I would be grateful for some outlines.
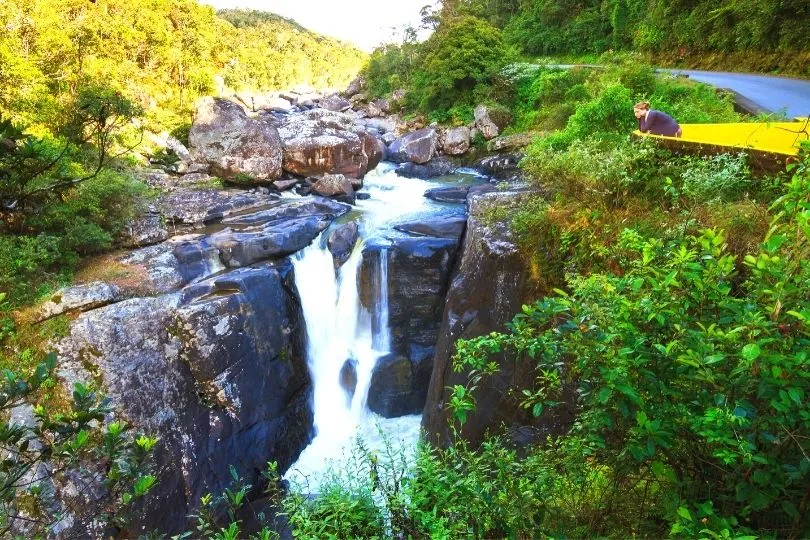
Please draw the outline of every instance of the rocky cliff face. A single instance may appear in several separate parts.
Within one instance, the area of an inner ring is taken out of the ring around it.
[[[389,325],[391,332],[391,354],[379,360],[372,375],[369,391],[368,405],[371,410],[385,417],[391,417],[419,413],[423,408],[432,370],[432,361],[451,273],[455,263],[463,231],[463,220],[451,218],[433,221],[403,224],[399,228],[415,236],[409,237],[393,237],[379,241],[366,243],[360,277],[362,300],[365,306],[372,307],[376,300],[372,293],[380,287],[370,287],[379,281],[380,258],[384,252],[388,262],[388,291]]]
[[[448,386],[467,383],[467,373],[454,373],[452,362],[456,340],[480,336],[490,332],[504,330],[504,325],[520,312],[523,304],[534,299],[527,266],[522,259],[507,223],[488,224],[485,217],[490,208],[502,204],[514,204],[527,194],[518,192],[496,192],[470,195],[467,229],[460,261],[449,288],[438,338],[431,380],[423,415],[423,425],[429,441],[446,447],[451,438],[448,420],[451,413],[446,409],[449,396]],[[537,421],[519,406],[519,396],[512,395],[535,377],[532,366],[528,360],[515,361],[496,358],[500,365],[499,373],[481,383],[475,393],[476,407],[461,430],[461,436],[475,444],[480,443],[488,430],[498,430],[503,424],[508,428],[531,426],[536,428],[547,426],[548,420]]]
[[[71,324],[70,335],[56,345],[60,356],[60,376],[68,386],[77,381],[96,383],[111,398],[116,417],[160,439],[154,455],[159,483],[147,497],[129,533],[138,534],[153,530],[172,533],[183,531],[202,494],[220,493],[231,484],[229,468],[232,464],[248,483],[256,485],[267,461],[276,461],[283,471],[298,457],[312,436],[311,384],[306,363],[305,326],[289,260],[282,257],[303,247],[349,207],[326,199],[313,198],[296,201],[278,201],[254,212],[228,218],[219,232],[181,236],[129,253],[118,261],[125,268],[137,268],[142,281],[135,287],[94,284],[64,291],[43,306],[44,318],[62,312],[80,312]]]

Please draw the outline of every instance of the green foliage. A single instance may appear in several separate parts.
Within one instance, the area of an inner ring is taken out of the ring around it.
[[[618,242],[619,272],[571,276],[568,292],[541,300],[516,317],[509,332],[459,343],[456,361],[475,373],[485,367],[494,347],[536,360],[538,377],[526,394],[524,405],[538,413],[566,402],[566,395],[574,395],[577,418],[567,438],[578,441],[594,462],[635,477],[648,468],[658,488],[638,511],[647,524],[667,519],[674,533],[728,536],[744,518],[748,528],[804,537],[810,530],[806,509],[806,489],[810,468],[805,442],[810,432],[810,411],[804,398],[809,390],[808,359],[810,303],[804,285],[810,277],[810,169],[799,167],[772,208],[774,221],[760,250],[744,258],[745,278],[740,281],[735,258],[726,252],[724,234],[713,230],[668,241],[643,236],[630,228],[623,231]],[[480,384],[474,374],[469,385]],[[688,508],[698,509],[698,520]]]
[[[0,409],[5,419],[0,426],[0,441],[7,455],[0,466],[0,534],[23,533],[29,537],[44,535],[56,523],[64,517],[54,501],[53,484],[65,481],[72,475],[85,476],[90,482],[101,481],[104,489],[85,498],[82,504],[69,509],[76,525],[107,524],[120,527],[126,523],[128,510],[135,501],[145,495],[155,485],[156,477],[148,474],[150,454],[158,440],[131,432],[129,427],[119,422],[112,422],[103,427],[105,417],[110,411],[108,401],[91,388],[81,383],[74,384],[69,408],[64,412],[57,412],[36,401],[42,388],[54,386],[53,374],[57,357],[51,353],[27,375],[4,369],[0,381]],[[32,422],[16,423],[7,416],[12,409],[19,409],[33,405]]]
[[[490,97],[492,87],[504,66],[509,62],[511,54],[503,42],[500,31],[485,20],[468,15],[445,19],[426,42],[419,44],[407,42],[400,46],[389,45],[376,50],[364,72],[372,95],[381,95],[404,86],[408,91],[406,99],[411,108],[453,118],[457,113],[447,111],[455,107],[474,106]]]
[[[529,0],[520,3],[518,11],[510,15],[504,29],[505,40],[520,47],[525,54],[600,53],[611,47],[616,50],[633,48],[644,51],[671,51],[681,48],[693,51],[772,51],[783,50],[800,51],[810,49],[810,38],[801,30],[799,22],[810,17],[810,6],[798,0],[783,2],[776,0],[732,1],[719,4],[705,0],[683,3],[673,3],[662,0],[590,0],[572,5],[555,0]]]

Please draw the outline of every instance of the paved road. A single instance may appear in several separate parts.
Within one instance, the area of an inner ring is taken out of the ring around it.
[[[688,75],[690,79],[706,83],[719,88],[728,88],[747,98],[761,108],[769,112],[778,112],[784,109],[789,118],[810,116],[810,81],[783,77],[734,73],[671,69],[666,68],[659,71]]]
[[[750,108],[767,112],[779,112],[784,110],[788,118],[810,116],[810,80],[795,79],[784,77],[737,73],[690,70],[667,68],[660,68],[658,72],[667,72],[675,74],[688,75],[691,79],[709,84],[719,88],[730,89],[751,102],[755,106]],[[595,64],[558,64],[553,66],[563,68],[580,67],[599,68],[603,67]]]

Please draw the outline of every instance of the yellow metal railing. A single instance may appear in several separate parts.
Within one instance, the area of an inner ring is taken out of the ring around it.
[[[799,118],[792,122],[744,123],[710,124],[682,124],[682,136],[678,141],[682,143],[693,143],[697,145],[710,145],[742,150],[748,149],[791,156],[797,155],[801,142],[810,139],[810,129],[807,118]],[[642,134],[637,130],[634,134],[669,140],[673,138]]]

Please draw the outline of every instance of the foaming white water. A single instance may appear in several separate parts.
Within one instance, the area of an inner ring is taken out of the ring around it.
[[[319,239],[303,250],[293,260],[296,284],[301,301],[307,330],[307,358],[313,383],[313,400],[315,437],[293,466],[287,476],[304,474],[311,475],[324,470],[325,461],[337,459],[366,423],[366,401],[372,372],[378,358],[388,352],[388,348],[382,349],[374,346],[377,341],[387,346],[391,339],[376,337],[372,329],[372,315],[360,305],[357,281],[362,255],[362,246],[358,243],[349,260],[341,267],[336,280],[332,256]],[[354,394],[351,400],[340,382],[342,365],[349,359],[354,359],[357,380]],[[388,334],[387,316],[383,334]],[[387,305],[387,286],[385,293]]]

